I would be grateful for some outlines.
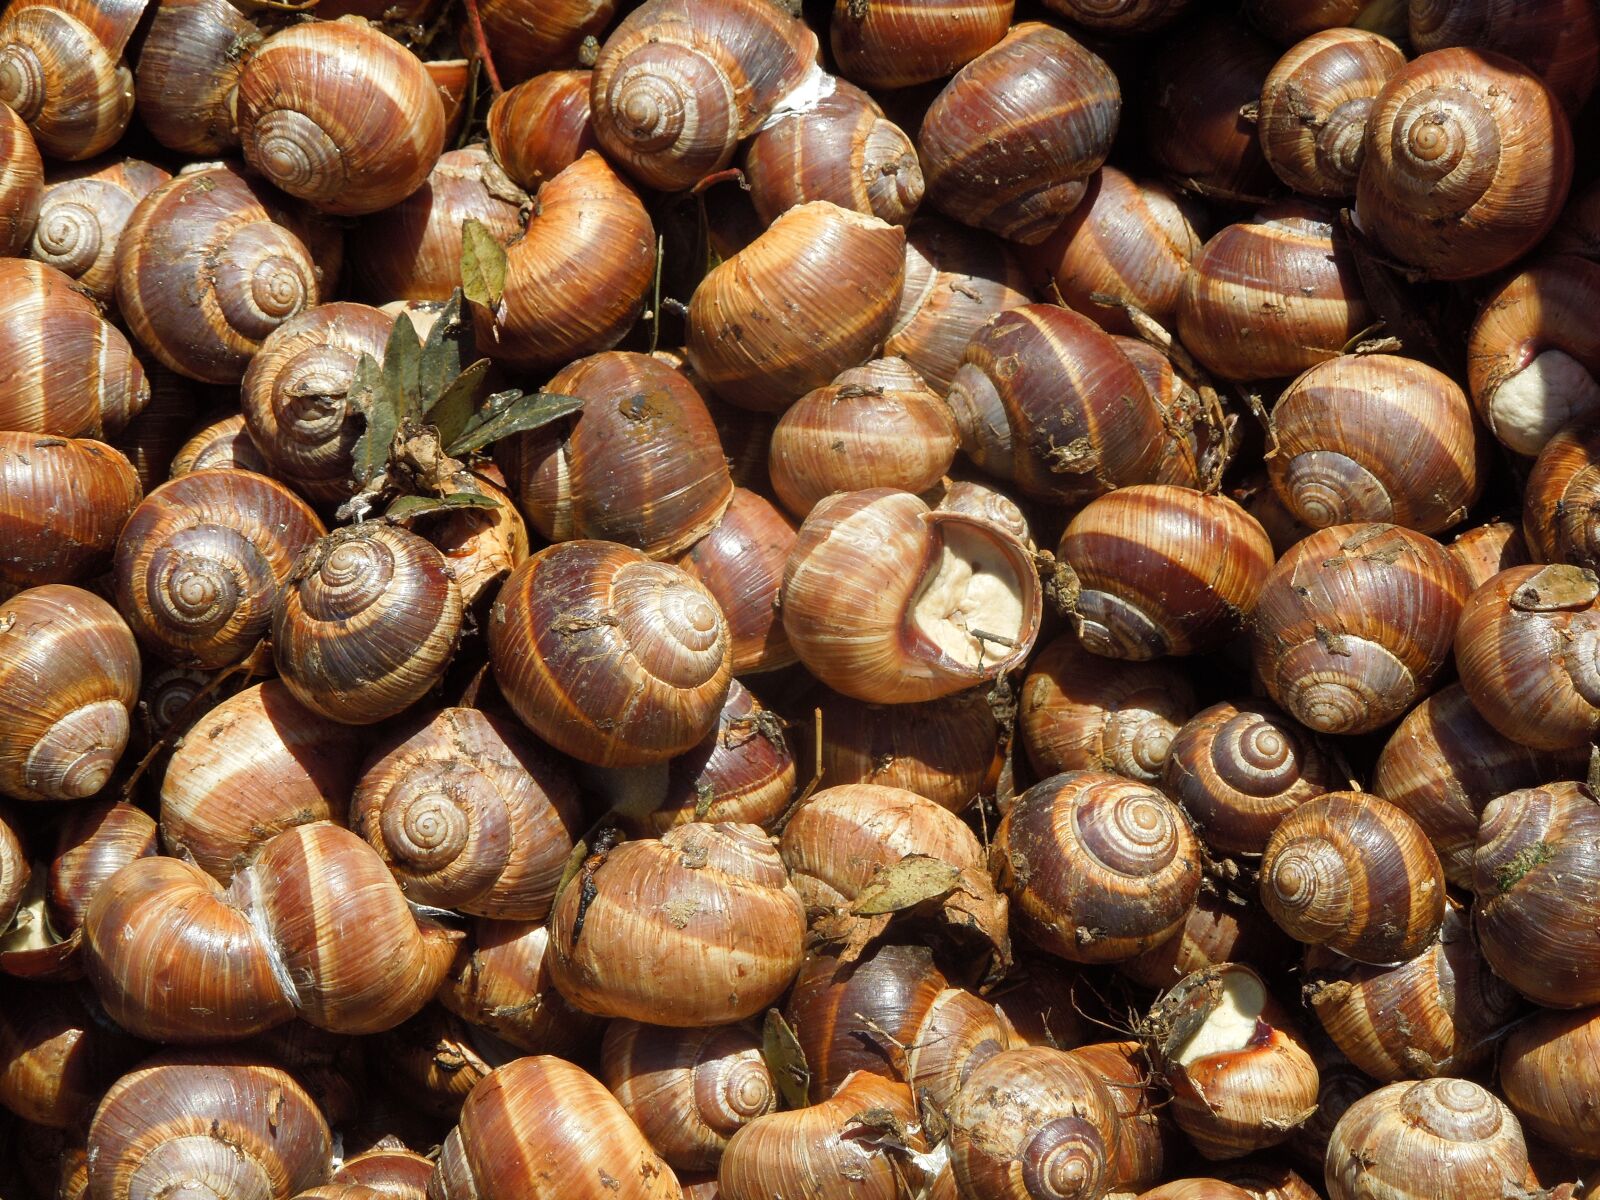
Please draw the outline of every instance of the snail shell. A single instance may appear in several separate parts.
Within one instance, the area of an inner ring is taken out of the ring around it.
[[[1579,112],[1600,75],[1600,20],[1592,6],[1577,0],[1543,0],[1528,7],[1504,0],[1411,0],[1408,9],[1408,28],[1413,46],[1420,53],[1459,45],[1498,51],[1536,71],[1572,114]]]
[[[131,463],[112,447],[89,439],[71,440],[19,432],[0,432],[0,541],[7,547],[0,561],[0,594],[39,584],[76,582],[102,573],[109,564],[118,534],[142,496],[139,478]]]
[[[823,776],[833,785],[861,783],[909,790],[959,814],[990,788],[998,771],[999,731],[994,712],[980,689],[971,689],[921,704],[869,704],[841,696],[828,696],[823,702]]]
[[[240,412],[215,420],[203,427],[180,446],[172,458],[169,469],[172,478],[203,469],[233,468],[265,475],[269,470],[268,464],[251,437],[244,414]]]
[[[718,523],[678,559],[676,565],[705,586],[720,605],[729,626],[732,670],[736,676],[775,670],[797,662],[777,611],[785,563],[796,539],[796,528],[790,518],[760,494],[737,486]]]
[[[43,167],[38,150],[26,125],[10,108],[0,105],[0,250],[8,257],[18,256],[28,247],[37,220],[44,191]]]
[[[136,73],[137,105],[142,124],[160,144],[191,158],[218,157],[238,148],[232,109],[240,71],[265,34],[233,0],[164,0],[156,5],[138,57]]]
[[[133,76],[120,58],[145,6],[137,2],[88,3],[77,0],[56,4],[34,0],[10,6],[0,24],[0,102],[26,121],[40,149],[55,159],[82,160],[108,149],[121,137],[132,115],[134,103]]]
[[[470,952],[460,953],[436,999],[444,1008],[518,1049],[535,1054],[557,1051],[587,1060],[606,1026],[605,1020],[572,1007],[555,988],[550,971],[550,931],[542,922],[477,919],[472,922]]]
[[[1596,1089],[1596,1065],[1600,1060],[1600,1009],[1592,1008],[1570,1012],[1540,1011],[1508,1033],[1501,1046],[1498,1076],[1503,1097],[1529,1131],[1551,1145],[1582,1157],[1600,1140],[1600,1112],[1588,1100]]]
[[[121,237],[136,205],[145,195],[170,179],[169,172],[138,159],[129,158],[105,164],[94,164],[53,175],[38,206],[39,219],[27,248],[28,256],[54,267],[75,279],[104,305],[112,302],[116,277],[116,257]]]
[[[1013,16],[1014,0],[875,0],[867,6],[836,0],[829,23],[831,49],[842,74],[867,89],[901,88],[945,78],[998,43],[1005,36]]]
[[[547,71],[509,89],[493,100],[487,117],[489,144],[495,159],[514,182],[531,193],[578,159],[586,151],[596,147],[590,116],[590,71]]]

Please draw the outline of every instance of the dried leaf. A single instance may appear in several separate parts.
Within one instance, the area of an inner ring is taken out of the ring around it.
[[[504,292],[507,269],[507,255],[505,249],[482,223],[472,217],[463,220],[462,267],[463,291],[466,300],[492,308],[498,306]]]
[[[395,436],[400,426],[400,415],[396,406],[396,397],[387,393],[383,385],[382,367],[370,354],[361,354],[346,398],[363,416],[366,427],[354,445],[352,477],[358,488],[364,488],[384,472]]]
[[[803,1050],[794,1031],[776,1008],[768,1009],[763,1028],[762,1056],[779,1089],[780,1094],[786,1106],[792,1109],[802,1109],[808,1105],[808,1091],[811,1075]]]
[[[539,392],[530,394],[510,393],[510,400],[501,400],[509,393],[498,393],[490,398],[485,408],[493,406],[496,414],[486,420],[475,423],[457,439],[447,446],[447,453],[457,457],[491,444],[513,434],[538,428],[576,412],[582,407],[583,400],[578,397]]]
[[[446,384],[430,402],[424,417],[437,428],[442,443],[449,444],[461,437],[471,422],[477,409],[479,393],[482,389],[490,367],[489,359],[481,359],[467,367]],[[424,384],[424,396],[429,395]]]
[[[902,911],[929,900],[945,896],[955,887],[960,876],[959,868],[939,859],[923,855],[912,855],[880,871],[858,894],[850,909],[854,915],[871,916]]]
[[[390,522],[402,522],[441,512],[471,508],[482,509],[498,508],[500,503],[491,497],[476,492],[464,491],[440,496],[410,495],[400,496],[389,506],[384,515]]]

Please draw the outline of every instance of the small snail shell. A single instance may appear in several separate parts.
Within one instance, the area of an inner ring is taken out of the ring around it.
[[[460,1122],[446,1138],[427,1193],[438,1200],[554,1200],[557,1195],[572,1200],[679,1200],[682,1192],[672,1171],[655,1152],[619,1102],[596,1079],[577,1066],[554,1056],[520,1058],[494,1071],[473,1088],[461,1110]],[[516,1154],[505,1153],[508,1146],[519,1147]]]
[[[840,948],[826,946],[813,949],[805,958],[784,1007],[784,1016],[793,1029],[810,1071],[809,1095],[814,1102],[827,1099],[852,1073],[863,1072],[898,1080],[907,1076],[909,1049],[917,1043],[917,1033],[942,994],[951,986],[928,945],[876,940],[854,961],[844,961]]]
[[[729,403],[761,411],[781,412],[807,391],[827,384],[840,371],[868,360],[888,335],[900,300],[905,268],[905,230],[820,199],[786,210],[758,238],[707,274],[690,297],[687,356],[698,378]]]
[[[1009,533],[1031,551],[1036,548],[1029,519],[1018,504],[1003,491],[988,484],[966,480],[957,480],[943,486],[943,495],[935,506],[937,510],[963,513],[986,520]]]
[[[1340,28],[1320,31],[1295,44],[1277,61],[1262,88],[1258,125],[1263,153],[1279,178],[1300,194],[1339,198],[1354,195],[1363,153],[1366,122],[1376,96],[1390,77],[1406,63],[1399,46],[1379,34],[1356,29]]]
[[[940,992],[929,1007],[906,1051],[905,1074],[914,1094],[924,1103],[946,1114],[974,1070],[996,1054],[1023,1044],[993,1005],[964,989],[948,988]]]
[[[1309,368],[1282,395],[1271,417],[1278,448],[1268,461],[1272,485],[1295,518],[1316,529],[1356,521],[1388,521],[1426,533],[1436,533],[1460,522],[1477,499],[1489,472],[1485,447],[1464,392],[1446,375],[1414,360],[1388,355],[1344,355]]]
[[[694,823],[675,827],[660,838],[625,842],[610,852],[592,873],[593,898],[585,907],[582,927],[576,925],[586,886],[571,885],[558,897],[551,919],[551,976],[564,996],[583,1011],[681,1027],[729,1023],[761,1012],[781,996],[801,965],[805,910],[769,837],[755,825]]]
[[[461,594],[464,608],[475,615],[486,607],[507,576],[529,555],[529,539],[525,521],[509,495],[485,476],[490,476],[503,486],[504,478],[491,464],[478,464],[473,472],[461,471],[442,485],[444,495],[474,491],[496,501],[497,507],[490,509],[467,507],[424,516],[415,522],[415,527],[443,556]]]
[[[70,278],[51,267],[21,259],[0,257],[0,344],[6,345],[8,368],[0,382],[0,429],[54,434],[67,437],[102,437],[118,433],[150,400],[150,385],[125,336],[102,318],[95,303],[75,288]]]
[[[578,794],[570,779],[543,750],[511,722],[468,708],[451,708],[406,725],[377,747],[350,800],[351,829],[365,838],[385,860],[411,902],[499,918],[540,919],[547,914],[576,835],[583,825]]]
[[[1260,896],[1270,916],[1291,936],[1308,945],[1323,946],[1360,962],[1380,965],[1407,961],[1422,953],[1437,935],[1444,917],[1445,884],[1439,861],[1421,828],[1398,808],[1367,794],[1331,791],[1304,804],[1283,819],[1270,838],[1260,869]]]
[[[145,5],[137,3],[34,2],[11,5],[0,24],[0,102],[26,121],[40,150],[51,157],[72,160],[87,159],[109,148],[123,135],[134,107],[133,77],[120,58]]]
[[[913,1154],[925,1150],[927,1144],[919,1128],[916,1106],[908,1086],[860,1071],[845,1080],[834,1095],[804,1110],[768,1114],[741,1128],[728,1143],[718,1171],[718,1200],[765,1200],[777,1196],[808,1200],[847,1195],[864,1200],[889,1200],[918,1191],[925,1173],[910,1155],[891,1152],[883,1142],[861,1136],[864,1130],[880,1128],[862,1122],[863,1114],[881,1117]]]
[[[262,40],[263,33],[232,0],[165,0],[156,6],[139,54],[136,72],[136,97],[141,122],[161,145],[190,157],[212,157],[227,153],[238,146],[231,106],[242,66]]]
[[[110,1200],[137,1200],[148,1195],[291,1196],[326,1179],[331,1168],[332,1138],[323,1114],[293,1075],[241,1049],[201,1054],[167,1051],[115,1082],[101,1101],[88,1132],[91,1194]]]
[[[1453,47],[1421,55],[1393,75],[1375,100],[1369,120],[1357,196],[1358,223],[1391,254],[1433,278],[1452,280],[1481,276],[1505,267],[1533,247],[1553,226],[1566,199],[1574,166],[1570,125],[1555,98],[1533,72],[1501,54]]]
[[[550,393],[580,397],[586,403],[575,418],[503,439],[494,454],[521,509],[548,540],[599,539],[635,547],[656,560],[679,555],[714,528],[731,501],[733,484],[714,422],[699,393],[684,375],[641,353],[610,351],[577,360],[558,372],[545,387]]]
[[[494,99],[487,116],[489,145],[496,161],[516,184],[531,192],[573,163],[586,151],[597,147],[590,119],[590,71],[547,71],[509,89]]]
[[[788,643],[777,608],[785,564],[795,541],[796,529],[790,518],[759,493],[735,486],[732,497],[717,524],[678,559],[676,565],[707,588],[721,608],[728,623],[731,646],[731,665],[735,676],[763,672],[794,664],[798,660]]]
[[[1119,973],[1143,986],[1163,990],[1173,986],[1187,975],[1230,962],[1254,962],[1269,963],[1285,961],[1292,955],[1292,944],[1257,905],[1243,905],[1238,896],[1230,892],[1219,896],[1213,890],[1202,889],[1179,933],[1138,956],[1116,964]]]
[[[273,657],[285,684],[301,703],[329,718],[351,724],[370,724],[401,712],[437,684],[456,647],[463,618],[461,594],[440,552],[417,535],[398,527],[367,523],[334,531],[301,553],[277,600],[272,622]]]
[[[376,304],[396,299],[446,301],[462,282],[462,231],[464,220],[476,220],[502,245],[522,231],[518,195],[481,143],[440,155],[420,187],[402,200],[365,218],[350,244],[352,273],[358,290]]]
[[[426,1200],[426,1188],[434,1166],[433,1160],[414,1151],[400,1147],[380,1145],[348,1157],[334,1173],[333,1183],[355,1184],[374,1189],[381,1196],[396,1200]]]
[[[655,265],[655,232],[641,200],[595,151],[589,151],[541,186],[524,236],[508,248],[504,295],[492,311],[473,303],[478,349],[490,357],[525,370],[547,369],[617,345],[632,326],[642,310]]]
[[[165,170],[132,157],[54,174],[38,206],[39,219],[27,247],[28,256],[54,267],[76,280],[103,304],[110,304],[114,296],[116,257],[121,235],[138,201],[171,177]]]
[[[1151,396],[1139,371],[1113,340],[1088,318],[1058,306],[1033,304],[996,314],[974,333],[946,396],[957,421],[964,452],[989,475],[1013,481],[1029,498],[1075,505],[1118,487],[1152,480],[1162,455],[1166,432],[1161,408]]]
[[[22,432],[0,432],[0,541],[7,547],[0,561],[0,593],[40,584],[76,582],[102,573],[109,564],[118,534],[141,497],[140,480],[131,463],[112,447],[90,439],[70,440]]]
[[[708,9],[692,0],[649,0],[620,21],[603,43],[592,74],[591,118],[599,145],[630,174],[648,186],[663,191],[680,191],[730,164],[738,143],[754,134],[776,107],[814,68],[818,53],[817,38],[798,18],[761,0],[728,0]]]
[[[904,360],[885,358],[843,372],[827,386],[809,392],[786,410],[773,430],[768,465],[774,492],[789,511],[803,520],[819,500],[830,494],[884,486],[918,494],[934,486],[949,470],[959,445],[956,425],[948,407]]]
[[[1146,1022],[1147,1038],[1173,1092],[1172,1117],[1205,1159],[1226,1161],[1283,1142],[1316,1110],[1319,1085],[1318,1069],[1298,1029],[1251,966],[1225,963],[1187,976],[1157,1002]]]
[[[1087,651],[1075,635],[1068,633],[1057,638],[1032,660],[1022,688],[1018,717],[1024,747],[1035,772],[1042,777],[1065,771],[1089,770],[1109,772],[1145,783],[1157,783],[1163,776],[1173,738],[1198,707],[1189,675],[1170,662],[1129,662],[1106,659]]]
[[[584,42],[600,37],[613,19],[617,6],[614,0],[556,0],[549,2],[522,0],[484,0],[480,5],[480,17],[488,44],[494,48],[496,68],[506,83],[518,82],[539,71],[575,65],[582,55]]]
[[[0,606],[0,795],[26,800],[59,800],[89,797],[104,787],[125,747],[130,731],[130,715],[138,696],[140,662],[132,634],[116,611],[96,595],[69,585],[49,584],[19,592]]]
[[[1108,297],[1131,304],[1168,328],[1173,322],[1184,277],[1203,240],[1197,228],[1200,216],[1196,205],[1180,199],[1174,191],[1160,182],[1138,182],[1107,164],[1088,179],[1084,199],[1051,233],[1030,269],[1036,281],[1052,282],[1067,304],[1111,333],[1132,334],[1135,328],[1123,309],[1096,297]]]
[[[1121,92],[1116,76],[1103,60],[1062,31],[1039,22],[1025,22],[1010,29],[1002,41],[962,68],[929,106],[917,139],[930,203],[950,217],[1025,244],[1039,243],[1084,198],[1085,180],[1099,168],[1109,153],[1121,113]],[[1007,93],[1031,97],[1027,106],[996,123],[995,95]]]
[[[417,57],[363,19],[347,18],[292,26],[270,37],[245,63],[239,75],[236,111],[238,135],[246,160],[276,186],[322,210],[343,215],[369,214],[399,203],[420,188],[443,148],[446,124],[440,95]]]
[[[1467,594],[1467,577],[1439,544],[1426,536],[1390,524],[1357,524],[1322,529],[1289,549],[1274,567],[1256,605],[1254,635],[1254,665],[1272,698],[1301,723],[1321,733],[1356,733],[1374,730],[1395,719],[1422,696],[1449,658],[1451,643]]]
[[[1460,3],[1443,0],[1410,0],[1408,25],[1412,44],[1419,53],[1460,45],[1500,52],[1537,72],[1570,113],[1578,113],[1594,88],[1600,69],[1600,22],[1592,6],[1577,0],[1542,0],[1526,7],[1502,0],[1466,0]]]
[[[904,281],[897,312],[885,342],[884,354],[905,358],[940,396],[948,391],[970,337],[987,320],[999,312],[1029,303],[1028,284],[1008,244],[991,235],[924,212],[909,226],[906,237]]]
[[[1331,212],[1305,201],[1293,200],[1269,205],[1248,222],[1226,226],[1211,238],[1194,258],[1177,309],[1177,331],[1187,349],[1210,371],[1226,379],[1251,380],[1293,374],[1337,356],[1372,320],[1350,252]]]
[[[1446,1078],[1413,1083],[1394,1082],[1353,1103],[1333,1131],[1326,1155],[1326,1184],[1331,1200],[1417,1195],[1416,1164],[1427,1163],[1425,1194],[1461,1200],[1494,1200],[1521,1191],[1528,1166],[1527,1148],[1517,1121],[1505,1104],[1483,1088],[1467,1080]]]
[[[5,929],[10,930],[32,879],[32,873],[16,817],[7,809],[0,807],[0,919]]]
[[[748,1123],[777,1109],[778,1091],[761,1054],[761,1038],[742,1026],[679,1030],[620,1020],[609,1025],[601,1051],[600,1076],[657,1152],[677,1171],[715,1170],[729,1139]]]
[[[1535,455],[1563,427],[1591,420],[1600,412],[1600,337],[1589,317],[1600,303],[1600,262],[1564,255],[1534,262],[1491,292],[1470,331],[1467,352],[1469,390],[1481,419],[1499,441],[1518,454]]]
[[[957,1096],[950,1115],[950,1156],[961,1194],[1019,1200],[1093,1200],[1106,1194],[1115,1165],[1118,1128],[1117,1110],[1098,1074],[1065,1052],[1045,1047],[1027,1047],[1000,1052],[975,1069]]]
[[[1541,247],[1542,252],[1550,254],[1573,255],[1593,261],[1600,261],[1600,181],[1592,181],[1587,186],[1575,187],[1570,195],[1568,204],[1557,224]]]
[[[1321,1200],[1321,1194],[1297,1172],[1287,1166],[1265,1159],[1247,1159],[1240,1162],[1228,1164],[1220,1168],[1219,1173],[1224,1180],[1237,1187],[1253,1200]]]
[[[203,469],[233,468],[265,475],[270,468],[251,437],[242,411],[216,420],[203,427],[180,446],[172,458],[170,468],[172,478]]]
[[[1304,996],[1325,1030],[1351,1061],[1382,1082],[1470,1073],[1487,1060],[1501,1031],[1519,1015],[1522,1002],[1512,987],[1491,973],[1474,940],[1469,919],[1452,904],[1436,939],[1417,957],[1393,967],[1365,966],[1315,947],[1307,953]]]
[[[1484,956],[1496,973],[1536,1003],[1547,1008],[1571,1008],[1600,1003],[1600,932],[1590,914],[1600,883],[1600,863],[1594,849],[1600,834],[1600,804],[1583,784],[1562,782],[1505,794],[1485,807],[1474,858],[1475,925]]]
[[[138,204],[124,229],[117,266],[116,296],[121,313],[140,344],[167,367],[190,378],[217,384],[237,383],[267,335],[316,301],[325,283],[300,231],[281,223],[274,214],[279,202],[261,182],[246,176],[240,167],[223,164],[180,175],[154,189]]]
[[[10,108],[0,105],[0,249],[6,257],[18,256],[28,247],[39,212],[44,189],[43,168],[38,150],[26,125]]]
[[[544,923],[479,919],[472,921],[470,951],[459,954],[436,998],[443,1007],[507,1043],[531,1054],[559,1051],[565,1055],[588,1059],[589,1053],[598,1044],[606,1021],[572,1007],[555,988],[550,971],[550,933]]]
[[[920,704],[869,704],[842,696],[829,696],[822,704],[824,734],[822,748],[823,777],[834,786],[857,783],[906,789],[959,814],[989,788],[998,770],[999,730],[994,713],[981,689],[972,689]]]
[[[46,906],[51,926],[66,935],[79,927],[93,894],[126,863],[158,853],[157,825],[143,810],[121,802],[93,801],[70,808],[58,828],[47,881]]]
[[[1545,444],[1527,480],[1524,495],[1524,526],[1531,555],[1540,561],[1565,563],[1593,569],[1600,564],[1600,526],[1595,519],[1597,480],[1596,459],[1600,454],[1600,433],[1591,421],[1581,421],[1562,430]]]
[[[1251,1193],[1223,1180],[1208,1177],[1177,1180],[1162,1185],[1140,1194],[1137,1200],[1251,1200]]]
[[[1147,77],[1156,83],[1144,119],[1145,146],[1170,179],[1183,190],[1229,202],[1260,203],[1278,183],[1262,151],[1256,124],[1242,115],[1247,106],[1256,105],[1279,52],[1225,9],[1206,11],[1201,18],[1173,30],[1156,42]]]
[[[251,438],[276,474],[314,500],[329,503],[350,496],[356,488],[352,476],[353,449],[365,426],[349,395],[363,353],[381,361],[393,322],[386,314],[364,305],[341,302],[315,306],[286,319],[266,336],[243,375],[241,403]]]
[[[1478,713],[1461,683],[1445,687],[1413,708],[1396,728],[1377,759],[1370,790],[1404,811],[1420,825],[1439,855],[1447,880],[1459,887],[1470,889],[1477,835],[1483,809],[1492,800],[1510,791],[1583,775],[1589,753],[1587,745],[1547,752],[1532,749],[1506,738]]]
[[[800,111],[778,110],[745,147],[744,167],[755,209],[765,224],[789,208],[811,200],[826,200],[900,226],[908,223],[922,200],[925,182],[914,144],[898,126],[884,117],[883,110],[867,93],[849,83],[829,76],[823,86],[826,92],[813,106]]]
[[[1578,1156],[1589,1154],[1600,1139],[1600,1112],[1589,1100],[1600,1086],[1595,1067],[1600,1061],[1600,1009],[1590,1008],[1569,1012],[1541,1011],[1509,1032],[1501,1045],[1498,1076],[1502,1095],[1523,1124],[1541,1140]]]
[[[359,771],[360,744],[352,729],[326,720],[299,704],[280,680],[270,680],[228,698],[205,713],[202,723],[185,737],[174,752],[162,781],[160,817],[163,842],[170,853],[187,857],[224,885],[248,862],[260,844],[285,828],[318,820],[343,820],[346,802]],[[229,796],[226,806],[213,802],[217,795]]]
[[[1172,23],[1189,4],[1191,0],[1047,0],[1047,6],[1078,25],[1090,30],[1117,36],[1151,32]]]
[[[75,1128],[87,1123],[105,1090],[147,1053],[150,1048],[114,1027],[94,1003],[93,994],[82,987],[19,983],[0,978],[0,1105],[32,1124],[53,1128]]]
[[[1466,573],[1474,590],[1500,571],[1529,563],[1531,556],[1521,529],[1511,521],[1496,519],[1463,531],[1452,540],[1447,549]]]
[[[414,1016],[378,1038],[375,1067],[382,1081],[405,1095],[407,1107],[446,1121],[458,1118],[464,1101],[476,1086],[492,1073],[494,1066],[479,1049],[487,1050],[486,1037],[439,1005],[429,1004]],[[488,1052],[497,1062],[515,1057],[512,1052],[501,1048]],[[438,1137],[437,1126],[431,1122],[426,1127],[432,1131],[415,1140],[433,1140]]]
[[[1179,808],[1149,786],[1101,772],[1081,771],[1051,777],[1019,796],[998,830],[991,857],[996,883],[1011,897],[1013,924],[1038,946],[1075,962],[1110,962],[1133,957],[1179,932],[1200,888],[1201,852]]]
[[[1339,771],[1303,728],[1271,704],[1258,701],[1214,704],[1191,717],[1172,740],[1164,774],[1165,789],[1185,807],[1207,846],[1223,853],[1261,854],[1278,823],[1303,803],[1340,786]]]
[[[1253,26],[1285,46],[1289,46],[1322,30],[1352,26],[1361,16],[1369,0],[1245,0],[1242,6],[1243,13]]]
[[[517,715],[547,743],[581,760],[602,766],[634,766],[664,761],[693,747],[714,727],[730,682],[730,644],[726,623],[709,591],[677,568],[651,561],[638,551],[607,542],[573,541],[549,547],[524,562],[505,583],[492,610],[488,634],[490,658],[498,684]]]
[[[1076,603],[1079,637],[1089,650],[1105,656],[1138,660],[1212,650],[1244,630],[1274,561],[1271,543],[1262,527],[1232,500],[1185,488],[1154,484],[1121,487],[1091,501],[1073,518],[1062,537],[1056,556],[1073,568],[1081,587]]]
[[[1043,608],[1035,572],[1024,548],[997,527],[962,514],[933,511],[909,493],[872,489],[830,497],[817,504],[801,527],[787,565],[782,592],[782,616],[789,641],[807,668],[827,685],[847,695],[878,704],[931,700],[982,683],[1021,665],[1032,648]]]
[[[146,493],[168,479],[171,461],[195,429],[198,413],[209,410],[214,399],[220,406],[224,398],[220,393],[214,397],[209,390],[179,376],[152,359],[147,375],[151,388],[151,400],[111,442],[133,464]],[[226,407],[235,408],[237,398],[229,396]]]
[[[119,609],[148,648],[177,665],[216,669],[240,660],[267,634],[273,606],[299,555],[325,532],[314,511],[283,484],[261,475],[235,469],[195,471],[158,487],[134,510],[119,539],[113,572]]]
[[[1593,572],[1576,567],[1527,565],[1502,572],[1474,591],[1463,609],[1456,635],[1456,660],[1462,683],[1475,709],[1503,736],[1535,750],[1551,751],[1584,748],[1600,728],[1600,666],[1593,647],[1600,634],[1600,581]]]
[[[924,0],[876,0],[866,7],[836,0],[829,24],[831,49],[842,74],[861,86],[873,89],[898,88],[942,79],[991,48],[1006,35],[1013,13],[1013,0],[956,0],[931,4]]]
[[[736,679],[731,683],[714,728],[698,745],[662,764],[593,772],[603,778],[587,781],[611,803],[614,814],[639,835],[660,835],[672,827],[693,821],[734,822],[771,827],[786,812],[795,790],[796,764],[780,717],[768,710]]]

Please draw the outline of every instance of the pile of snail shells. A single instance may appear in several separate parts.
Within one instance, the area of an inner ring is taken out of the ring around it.
[[[191,1196],[256,1200],[1490,1200],[1600,1196],[1600,538],[1600,15],[1592,0],[1043,0],[879,0],[787,7],[768,0],[324,0],[311,11],[213,0],[11,0],[0,23],[0,1195],[58,1200]]]

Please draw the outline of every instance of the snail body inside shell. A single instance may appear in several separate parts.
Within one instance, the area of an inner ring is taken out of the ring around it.
[[[1020,584],[1011,565],[993,547],[992,542],[973,531],[956,527],[947,531],[937,563],[923,581],[913,604],[912,621],[915,628],[953,659],[975,669],[1015,646],[1024,629],[1026,616]]]

